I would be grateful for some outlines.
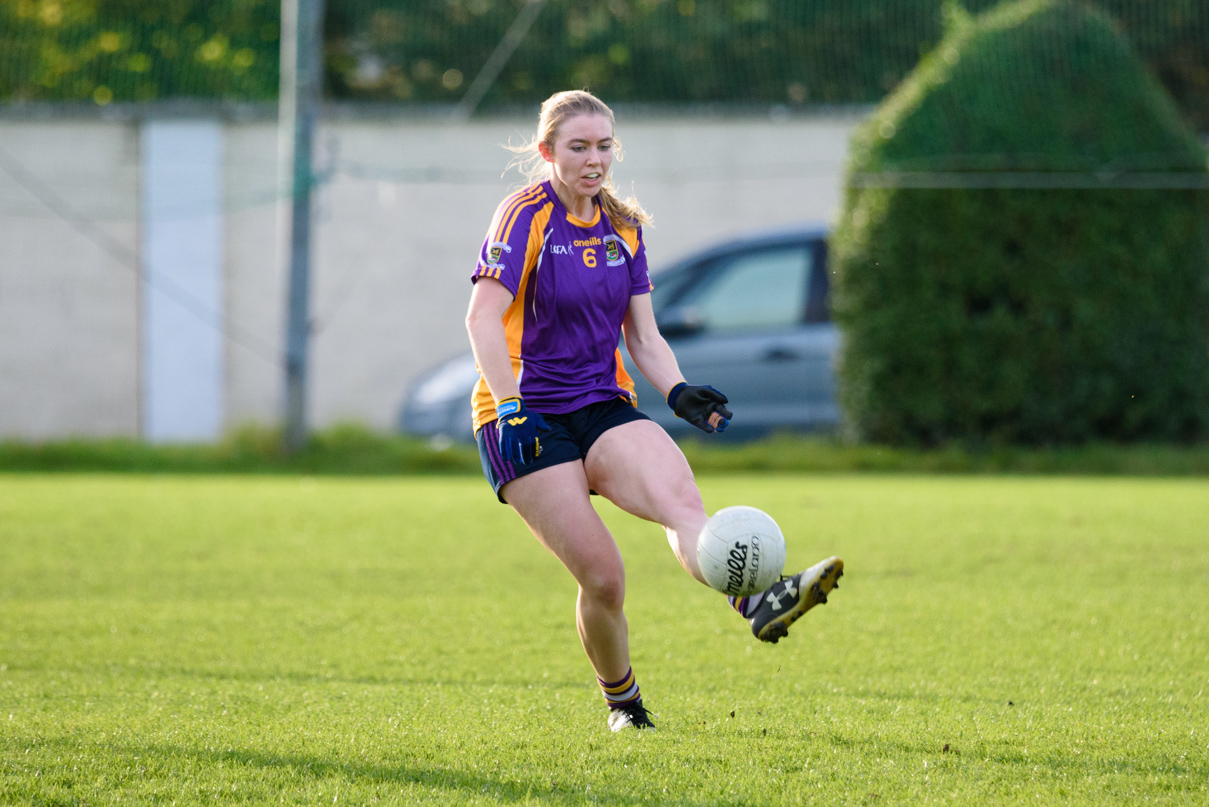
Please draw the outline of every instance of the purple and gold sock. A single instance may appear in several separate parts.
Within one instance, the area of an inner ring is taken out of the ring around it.
[[[640,700],[640,691],[631,667],[623,678],[613,683],[607,682],[598,677],[598,681],[607,704],[611,710],[623,708]]]
[[[745,597],[728,596],[727,599],[732,608],[745,618],[749,618],[752,612],[759,606],[763,599],[765,591]]]

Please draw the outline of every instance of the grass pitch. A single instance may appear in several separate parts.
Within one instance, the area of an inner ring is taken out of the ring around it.
[[[1194,480],[758,476],[704,478],[701,483],[709,510],[743,502],[766,509],[781,521],[795,570],[834,552],[846,559],[846,574],[830,605],[809,613],[778,646],[761,646],[723,600],[679,571],[659,529],[600,505],[628,560],[628,605],[635,672],[660,731],[613,735],[573,626],[574,583],[481,480],[0,475],[0,803],[603,804],[743,805],[952,803],[1205,804],[1209,797],[1209,482]]]

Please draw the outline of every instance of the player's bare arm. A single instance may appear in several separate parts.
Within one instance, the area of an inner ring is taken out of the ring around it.
[[[502,319],[513,298],[512,293],[500,282],[490,278],[481,278],[474,284],[466,320],[466,325],[475,359],[481,373],[497,403],[508,398],[519,396],[519,390],[513,370]]]
[[[631,296],[627,313],[623,325],[623,333],[627,348],[637,367],[651,384],[665,398],[670,390],[677,384],[685,381],[672,350],[658,330],[649,293]]]
[[[701,400],[698,405],[711,408],[718,407],[724,409],[726,399],[711,388],[688,387],[672,351],[658,330],[649,294],[632,295],[623,326],[623,334],[629,351],[640,371],[672,406],[674,398],[668,396],[679,386],[686,388],[689,395],[700,394],[717,398],[717,400]],[[722,411],[710,411],[708,415],[702,415],[713,429],[720,431],[724,429],[730,416],[729,410]],[[683,418],[684,401],[679,408],[673,407]],[[693,425],[701,425],[705,420],[698,420]]]

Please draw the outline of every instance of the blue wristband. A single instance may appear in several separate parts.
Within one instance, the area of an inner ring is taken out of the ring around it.
[[[681,391],[688,386],[686,382],[680,382],[671,388],[667,396],[667,403],[670,409],[675,410],[675,402]]]
[[[502,418],[519,412],[522,404],[522,399],[519,397],[511,397],[500,401],[496,409],[497,418]]]

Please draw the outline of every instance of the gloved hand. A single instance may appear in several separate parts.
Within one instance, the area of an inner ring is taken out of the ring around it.
[[[667,401],[669,406],[677,416],[708,433],[724,431],[734,414],[724,405],[728,402],[727,397],[710,386],[695,386],[682,382],[673,387],[668,394]],[[710,423],[710,415],[716,411],[721,418],[717,428]]]
[[[529,410],[520,395],[499,401],[496,410],[500,452],[503,458],[515,464],[525,465],[533,461],[541,452],[538,432],[549,428],[540,415]]]

